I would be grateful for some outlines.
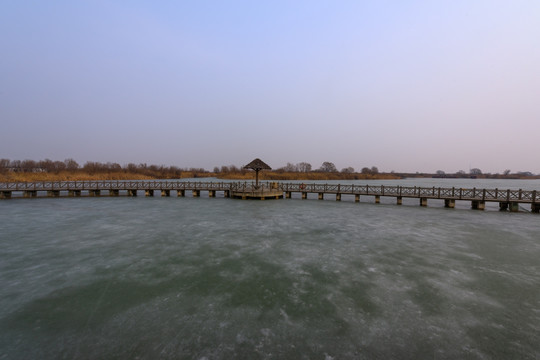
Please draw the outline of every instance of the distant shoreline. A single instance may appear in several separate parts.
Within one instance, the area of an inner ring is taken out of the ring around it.
[[[218,179],[229,180],[254,180],[255,173],[250,171],[246,171],[235,173],[217,174],[215,173],[183,172],[177,176],[159,176],[128,172],[91,173],[80,171],[71,172],[67,171],[63,171],[58,173],[35,173],[11,172],[0,174],[0,182],[25,182],[48,181],[73,181],[118,180],[146,180],[169,179],[198,178],[203,178],[214,177]],[[317,172],[307,173],[281,173],[269,171],[263,171],[260,175],[260,180],[367,180],[391,180],[404,178],[400,176],[392,174],[358,174],[324,173]]]
[[[8,172],[0,174],[0,182],[25,182],[48,181],[87,181],[110,180],[146,180],[169,179],[198,178],[203,178],[214,177],[218,179],[235,180],[254,180],[254,172],[248,171],[244,171],[236,173],[220,173],[184,171],[176,176],[163,176],[122,171],[114,172],[92,173],[79,170],[75,171],[61,171],[57,173]],[[260,180],[273,180],[277,181],[298,180],[397,180],[407,178],[425,178],[452,179],[459,178],[470,179],[470,176],[439,176],[432,174],[407,174],[385,173],[372,174],[354,173],[296,172],[263,171],[260,175]],[[494,175],[487,175],[480,175],[475,177],[478,179],[486,179],[529,180],[540,179],[540,176]]]

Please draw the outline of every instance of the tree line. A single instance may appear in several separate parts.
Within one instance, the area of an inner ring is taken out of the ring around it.
[[[30,160],[18,160],[0,159],[0,173],[12,172],[23,173],[50,173],[57,174],[65,171],[70,172],[84,172],[89,174],[120,173],[120,172],[138,174],[154,177],[180,177],[184,172],[196,175],[209,173],[204,168],[180,168],[175,166],[149,165],[145,163],[138,164],[130,163],[123,165],[116,163],[109,162],[105,163],[100,162],[88,161],[82,166],[73,159],[70,158],[63,161],[55,161],[48,159],[38,161]]]
[[[357,173],[353,167],[348,167],[344,168],[339,171],[333,162],[326,161],[317,169],[313,169],[311,164],[306,162],[302,162],[295,164],[289,163],[285,166],[278,169],[277,168],[277,172],[303,172],[305,173],[312,172],[337,173],[340,172],[344,174],[350,174]],[[371,168],[367,167],[362,168],[360,173],[365,174],[377,174],[380,172],[376,166],[372,166]]]
[[[454,173],[447,173],[442,170],[437,170],[434,177],[441,178],[457,178],[474,177],[497,178],[517,178],[532,177],[536,175],[529,171],[519,171],[512,173],[511,169],[507,169],[502,172],[502,174],[498,173],[493,174],[491,173],[484,173],[481,169],[477,168],[473,168],[468,171],[460,170]]]
[[[137,174],[150,177],[161,178],[218,176],[246,175],[249,171],[240,166],[231,165],[215,166],[212,172],[202,168],[181,168],[176,166],[150,165],[143,163],[138,164],[130,163],[123,165],[111,162],[106,163],[89,161],[81,165],[71,158],[60,161],[55,161],[48,159],[36,161],[32,160],[12,160],[1,158],[0,163],[0,173],[4,174],[9,172],[24,173],[44,173],[57,174],[63,172],[83,172],[89,174],[99,174],[122,173]],[[376,166],[364,167],[357,173],[353,167],[348,167],[338,170],[334,163],[329,161],[324,161],[317,169],[307,162],[301,162],[294,164],[289,162],[284,166],[271,171],[276,174],[295,173],[299,176],[303,173],[309,173],[314,174],[318,173],[337,174],[344,176],[355,174],[361,174],[366,177],[379,175],[379,170]],[[460,177],[511,178],[519,178],[536,176],[531,171],[520,171],[512,173],[508,168],[500,174],[483,173],[480,168],[472,168],[467,173],[463,170],[453,173],[447,173],[442,170],[438,170],[434,173],[391,173],[403,177],[426,177],[431,176],[445,178]]]
[[[224,165],[220,167],[215,166],[212,173],[203,168],[182,168],[175,166],[153,165],[149,165],[145,163],[138,164],[130,163],[123,165],[111,162],[104,163],[100,162],[89,161],[81,165],[71,158],[62,161],[55,161],[48,159],[38,161],[32,160],[18,160],[0,159],[0,173],[12,172],[27,173],[59,173],[63,171],[75,172],[78,171],[83,171],[90,174],[119,172],[134,173],[150,176],[156,176],[160,177],[169,176],[177,177],[186,172],[191,173],[204,175],[215,174],[244,174],[248,171],[243,166],[229,165]],[[284,166],[274,170],[277,173],[308,173],[312,172],[354,174],[356,170],[352,167],[347,167],[339,171],[333,162],[324,161],[319,168],[314,169],[310,163],[306,162],[301,162],[296,164],[288,163]],[[363,174],[378,174],[379,170],[375,165],[370,168],[365,167],[359,172]]]

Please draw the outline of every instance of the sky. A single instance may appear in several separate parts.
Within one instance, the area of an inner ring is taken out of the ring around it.
[[[505,170],[540,172],[540,0],[340,1],[297,0],[293,1],[50,1],[2,0],[0,4],[0,157],[15,160],[74,159],[82,165],[87,161],[166,165],[212,169],[224,165],[243,165],[258,157],[275,169],[290,163],[308,162],[316,169],[325,161],[333,162],[338,169],[377,166],[380,171],[413,172],[457,171],[478,168],[484,172],[499,173]]]

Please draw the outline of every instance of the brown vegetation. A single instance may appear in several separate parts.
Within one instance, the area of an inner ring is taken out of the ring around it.
[[[242,180],[250,180],[254,179],[254,172],[250,171],[244,171],[224,173],[217,174],[208,172],[204,173],[187,171],[175,176],[156,176],[141,174],[133,172],[116,172],[90,173],[82,170],[72,171],[65,170],[57,173],[35,173],[13,172],[0,173],[0,181],[5,182],[26,182],[49,181],[76,181],[99,180],[140,180],[163,179],[193,178],[202,177],[216,177],[219,179]],[[316,172],[306,173],[264,171],[260,173],[261,180],[349,180],[372,179],[398,179],[401,177],[391,174],[379,174],[375,175],[367,174],[360,174],[324,173]]]
[[[0,159],[0,181],[5,182],[65,181],[108,180],[174,179],[187,178],[216,177],[220,179],[243,180],[251,180],[255,178],[253,172],[234,165],[215,167],[213,173],[201,168],[183,168],[131,163],[123,166],[115,163],[88,162],[81,166],[71,158],[64,161],[53,161],[48,159],[40,161],[26,160],[22,161],[16,160]],[[460,171],[454,174],[447,174],[439,169],[435,174],[419,173],[380,173],[377,167],[363,167],[360,172],[355,172],[351,166],[338,171],[334,164],[330,162],[324,162],[319,169],[313,171],[310,163],[302,162],[298,164],[287,163],[284,167],[269,171],[263,171],[260,175],[262,180],[320,180],[351,180],[398,179],[408,177],[469,178],[524,179],[540,178],[529,172],[519,172],[512,174],[509,170],[505,170],[503,174],[483,174],[480,169],[472,169],[468,175],[465,171]]]
[[[263,180],[362,180],[371,179],[400,179],[400,176],[393,174],[372,174],[350,173],[345,173],[333,172],[329,173],[319,172],[307,172],[309,173],[291,172],[264,171],[260,173],[260,178]],[[237,173],[217,174],[217,177],[221,179],[228,179],[249,180],[254,178],[254,172],[245,172],[243,173]]]

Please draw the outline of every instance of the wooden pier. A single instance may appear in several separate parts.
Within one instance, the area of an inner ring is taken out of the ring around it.
[[[484,210],[487,202],[499,203],[499,210],[519,211],[520,205],[530,205],[531,212],[540,213],[540,199],[538,199],[536,190],[488,189],[476,189],[432,187],[422,187],[371,185],[317,184],[262,182],[256,185],[248,182],[198,182],[176,181],[72,181],[68,182],[36,182],[0,183],[0,199],[11,199],[14,193],[19,197],[29,198],[46,197],[62,197],[136,196],[143,194],[147,196],[153,196],[157,193],[167,197],[175,194],[179,197],[184,197],[188,191],[194,197],[200,197],[202,192],[207,193],[209,197],[216,197],[216,192],[222,192],[224,197],[246,199],[260,199],[291,198],[293,193],[300,193],[302,199],[307,199],[309,194],[317,194],[320,201],[329,195],[335,196],[336,201],[341,201],[342,195],[352,195],[357,203],[362,196],[374,197],[375,203],[380,203],[381,197],[390,197],[395,199],[397,205],[401,205],[404,198],[413,198],[418,200],[420,206],[428,206],[428,200],[436,199],[444,201],[445,207],[454,208],[457,200],[470,202],[472,209]]]

